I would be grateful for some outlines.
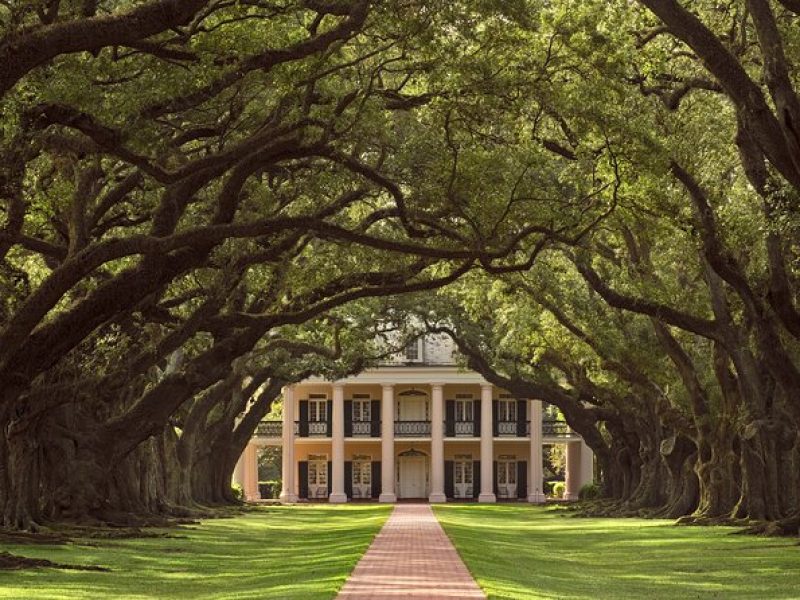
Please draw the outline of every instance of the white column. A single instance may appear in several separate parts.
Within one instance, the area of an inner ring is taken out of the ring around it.
[[[594,455],[590,447],[582,439],[580,452],[581,458],[580,480],[579,485],[579,491],[584,485],[594,483]]]
[[[565,487],[564,500],[577,500],[580,487],[581,451],[581,441],[567,442],[566,453],[566,466]]]
[[[286,386],[283,390],[283,411],[282,434],[282,484],[279,499],[285,503],[297,502],[295,479],[294,433],[295,391],[295,386]]]
[[[434,383],[430,385],[432,389],[431,432],[431,491],[428,502],[447,502],[444,490],[444,401],[443,384]]]
[[[480,502],[496,502],[496,497],[493,491],[494,482],[493,463],[493,445],[492,384],[481,384],[481,416],[480,449],[481,488],[478,500]]]
[[[544,503],[546,499],[543,487],[543,455],[542,432],[542,403],[538,400],[530,400],[528,404],[530,408],[530,460],[529,469],[528,502],[533,503]]]
[[[394,443],[394,385],[382,385],[381,415],[381,477],[382,489],[379,498],[379,502],[396,503],[395,484]]]
[[[344,387],[340,384],[333,385],[332,418],[332,480],[331,493],[329,497],[329,502],[334,503],[343,503],[348,501],[344,489],[344,394]]]
[[[244,483],[243,487],[244,499],[247,501],[255,501],[260,499],[260,492],[258,486],[258,473],[257,446],[249,442],[244,451]]]

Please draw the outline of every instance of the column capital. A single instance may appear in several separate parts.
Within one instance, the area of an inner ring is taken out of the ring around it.
[[[480,384],[482,391],[485,390],[493,390],[493,384],[486,382]]]
[[[334,382],[331,384],[334,390],[341,389],[343,389],[345,385],[343,382],[337,382],[339,381],[335,382]]]
[[[396,384],[392,383],[384,383],[382,384],[381,385],[383,390],[386,391],[393,391]]]
[[[444,382],[431,382],[430,385],[432,389],[441,388],[443,388],[445,384]]]

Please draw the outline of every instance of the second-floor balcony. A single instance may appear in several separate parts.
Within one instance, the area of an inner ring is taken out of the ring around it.
[[[395,421],[394,432],[396,437],[430,437],[431,433],[431,421]]]
[[[398,420],[394,424],[394,435],[399,438],[418,437],[431,437],[432,421]],[[445,437],[455,437],[476,438],[480,437],[480,424],[473,421],[445,421],[443,424]],[[530,437],[530,421],[496,421],[494,429],[495,437]],[[328,421],[294,421],[294,435],[301,437],[331,437]],[[380,421],[353,421],[345,427],[346,437],[380,437]],[[542,424],[542,435],[546,437],[565,438],[578,437],[566,422],[547,419]],[[280,421],[267,420],[259,423],[255,432],[256,436],[267,438],[281,438],[284,424]]]
[[[578,436],[569,426],[566,422],[554,420],[544,420],[542,426],[542,432],[544,436],[553,437],[565,437]]]

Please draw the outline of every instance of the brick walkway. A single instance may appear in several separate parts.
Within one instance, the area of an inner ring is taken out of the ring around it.
[[[477,585],[436,519],[428,504],[400,504],[395,506],[393,513],[358,564],[336,598],[343,599],[368,599],[423,598],[427,600],[446,599],[484,599],[485,595]]]

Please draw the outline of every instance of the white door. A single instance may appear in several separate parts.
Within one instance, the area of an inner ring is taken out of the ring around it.
[[[371,461],[366,460],[353,461],[353,470],[352,474],[353,482],[353,498],[371,498]]]
[[[426,464],[424,456],[402,457],[399,465],[400,493],[400,497],[405,498],[424,498],[426,495]]]
[[[328,469],[327,460],[309,460],[308,465],[308,487],[310,499],[319,498],[327,498],[328,494],[328,479],[327,481]]]
[[[426,400],[423,398],[403,398],[399,403],[399,420],[404,421],[426,421]]]
[[[517,494],[517,484],[516,480],[517,472],[517,464],[515,460],[498,460],[498,471],[497,473],[499,498],[516,498]]]
[[[454,461],[454,492],[456,498],[469,498],[473,497],[473,463],[471,459],[468,460],[458,460]]]

